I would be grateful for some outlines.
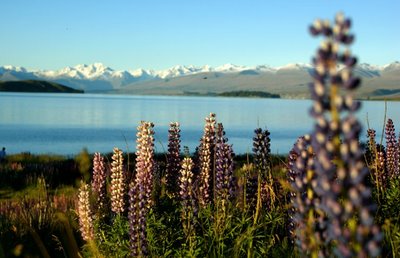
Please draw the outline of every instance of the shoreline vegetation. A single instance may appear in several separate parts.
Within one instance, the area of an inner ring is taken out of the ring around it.
[[[188,96],[197,96],[218,97],[236,97],[257,98],[281,98],[280,94],[275,94],[263,91],[262,91],[261,91],[239,90],[241,91],[233,91],[217,93],[213,92],[203,93],[187,91],[185,91],[183,95]]]
[[[34,80],[25,80],[21,81],[0,81],[0,92],[15,92],[38,93],[79,93],[81,94],[85,92],[82,90],[77,90],[70,87],[59,84],[54,82]]]
[[[136,95],[129,93],[115,93],[111,91],[102,91],[84,92],[83,90],[79,90],[50,81],[30,80],[25,80],[23,81],[0,81],[0,92],[31,93],[65,93],[82,94],[86,93],[93,94],[105,94]],[[305,96],[290,95],[290,96],[273,93],[265,91],[241,90],[236,91],[216,92],[207,92],[205,93],[193,91],[185,91],[181,94],[139,94],[137,95],[150,96],[156,95],[159,96],[185,96],[208,97],[220,97],[237,98],[235,97],[244,98],[261,98],[284,99],[294,100],[299,99],[312,99],[311,96]],[[357,100],[370,101],[400,101],[400,90],[394,90],[380,89],[373,92],[373,95],[365,97],[356,97]]]

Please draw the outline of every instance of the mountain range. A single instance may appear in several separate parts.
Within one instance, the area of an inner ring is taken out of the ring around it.
[[[310,73],[313,69],[312,65],[298,63],[277,67],[272,67],[267,65],[247,66],[228,64],[216,67],[204,66],[188,66],[178,65],[165,70],[156,71],[143,69],[118,71],[99,63],[89,65],[83,64],[54,71],[50,70],[30,70],[23,67],[7,66],[0,66],[0,81],[41,80],[59,83],[86,92],[97,92],[131,94],[154,94],[171,95],[219,93],[223,92],[248,90],[257,91],[264,91],[280,95],[286,98],[309,98],[308,85],[311,80]],[[363,63],[355,68],[354,73],[362,78],[363,86],[358,93],[359,98],[400,97],[400,62],[396,62],[381,66]]]

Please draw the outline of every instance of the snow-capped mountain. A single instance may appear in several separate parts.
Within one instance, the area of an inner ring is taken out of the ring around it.
[[[212,71],[212,70],[209,66],[197,67],[192,65],[188,66],[178,65],[168,69],[155,72],[156,77],[162,78],[162,79],[166,78],[170,78],[188,75],[199,73],[208,72]]]
[[[209,66],[178,65],[164,70],[147,70],[143,69],[129,70],[115,70],[101,63],[94,63],[89,65],[82,64],[57,70],[30,70],[23,67],[9,66],[0,66],[0,80],[23,80],[30,79],[54,81],[78,89],[82,89],[86,91],[109,91],[124,88],[125,86],[144,82],[171,79],[188,76],[194,76],[198,74],[215,73],[225,75],[238,74],[238,76],[270,74],[272,76],[281,72],[284,74],[294,72],[307,74],[313,67],[309,64],[299,63],[288,64],[284,66],[277,67],[273,67],[266,65],[248,66],[244,66],[232,64],[225,64],[214,68]],[[356,67],[355,72],[358,76],[369,78],[380,77],[384,72],[400,71],[400,64],[398,61],[385,65],[381,66],[363,63]]]
[[[292,63],[290,64],[289,64],[276,68],[278,72],[279,71],[308,71],[314,67],[310,64],[300,63]]]
[[[384,69],[381,69],[385,72],[388,72],[400,70],[400,62],[398,61],[391,63],[383,66],[382,68]]]
[[[111,68],[107,67],[100,63],[95,63],[90,65],[82,64],[78,65],[74,67],[66,67],[60,70],[56,71],[37,71],[36,74],[37,76],[42,77],[40,76],[51,78],[63,77],[63,78],[86,79],[109,79],[114,76],[115,71]]]

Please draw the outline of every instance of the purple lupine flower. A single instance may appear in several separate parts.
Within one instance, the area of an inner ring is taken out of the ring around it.
[[[136,184],[143,185],[143,195],[146,200],[146,205],[147,209],[150,209],[152,205],[152,198],[151,198],[153,183],[153,176],[155,168],[154,151],[154,124],[150,122],[141,122],[137,129],[137,140],[136,163],[136,173],[135,180]]]
[[[231,200],[234,196],[235,188],[234,179],[233,175],[234,169],[234,163],[233,159],[234,155],[233,150],[231,145],[227,144],[228,139],[224,136],[225,132],[222,123],[217,124],[216,148],[216,177],[215,194],[215,198],[217,202],[222,204],[222,209],[225,209],[226,204],[228,200]]]
[[[147,256],[148,254],[147,236],[146,229],[146,217],[152,206],[153,173],[155,168],[154,153],[154,136],[153,123],[142,121],[137,128],[136,173],[134,180],[130,185],[129,198],[129,210],[128,214],[130,225],[130,235],[131,251],[133,256]]]
[[[257,171],[257,175],[261,181],[261,200],[263,204],[267,209],[271,209],[273,202],[274,196],[275,196],[273,188],[273,181],[270,168],[270,132],[267,130],[263,131],[260,127],[254,130],[255,135],[253,138],[253,147],[254,161]]]
[[[264,131],[260,128],[258,128],[254,130],[255,135],[253,138],[253,146],[254,162],[256,166],[256,167],[259,171],[259,173],[265,176],[269,170],[270,168],[270,132],[267,130]]]
[[[126,177],[123,165],[123,159],[122,152],[119,148],[114,148],[113,153],[111,167],[111,208],[114,213],[119,214],[123,213],[125,209],[126,182]]]
[[[199,192],[198,196],[199,200],[199,204],[203,207],[209,204],[211,200],[211,184],[212,180],[211,173],[213,172],[214,162],[214,156],[215,134],[215,126],[216,122],[214,113],[210,113],[210,114],[205,120],[204,133],[200,141],[198,161],[199,161],[199,175],[200,179],[199,184]]]
[[[168,147],[167,159],[166,172],[166,177],[167,189],[170,194],[175,195],[178,189],[178,179],[180,168],[180,130],[178,122],[171,122],[169,130]]]
[[[78,207],[77,211],[79,220],[80,230],[83,240],[88,241],[93,240],[94,238],[93,220],[89,200],[89,185],[84,183],[80,187],[78,195]]]
[[[367,161],[369,162],[369,165],[373,179],[378,190],[383,191],[387,185],[387,181],[388,177],[386,167],[386,163],[385,159],[386,155],[385,151],[382,145],[376,144],[376,131],[373,129],[367,129],[367,136],[369,140],[368,142],[366,154]]]
[[[326,218],[320,207],[321,197],[315,192],[315,186],[317,183],[317,176],[315,172],[315,155],[311,146],[311,139],[310,135],[306,135],[298,139],[290,153],[288,171],[288,178],[293,190],[290,195],[290,199],[292,206],[289,212],[290,220],[289,228],[291,236],[294,239],[302,254],[307,255],[316,254],[320,257],[324,257],[328,252],[324,246],[324,242],[326,238]]]
[[[134,181],[132,181],[129,186],[129,209],[128,216],[130,228],[129,229],[131,251],[132,257],[144,257],[148,255],[148,245],[146,228],[147,226],[147,215],[146,202],[143,194],[144,190],[142,186],[138,184]]]
[[[247,171],[246,178],[246,190],[245,194],[246,198],[246,206],[252,209],[256,206],[257,202],[258,181],[258,175],[255,171],[257,170],[252,166],[247,168],[250,169]]]
[[[395,178],[399,176],[399,147],[397,142],[395,130],[394,125],[392,119],[388,119],[388,120],[385,127],[386,149],[386,168],[388,175],[390,179]]]
[[[294,146],[290,151],[288,156],[287,173],[287,180],[292,187],[295,183],[296,179],[298,176],[298,172],[295,168],[295,165],[297,160],[300,155],[297,148],[294,147],[299,144],[299,142],[303,140],[303,137],[299,137],[296,142]],[[289,194],[288,193],[288,198],[291,204],[288,209],[288,225],[287,225],[290,238],[292,242],[295,238],[295,231],[297,226],[294,219],[295,214],[296,210],[293,206],[294,200],[295,200],[297,195],[297,191],[295,191],[293,187]],[[304,169],[302,169],[301,172],[304,173]]]
[[[181,206],[182,222],[185,234],[188,237],[193,234],[194,221],[196,213],[196,208],[195,201],[194,197],[193,176],[192,170],[194,166],[192,159],[190,157],[186,157],[182,162],[182,164],[179,176],[179,187],[180,189],[179,194],[181,201]]]
[[[96,153],[94,154],[93,163],[93,168],[92,187],[92,191],[97,201],[97,210],[99,211],[103,210],[106,203],[106,194],[107,196],[106,187],[106,170],[105,165],[104,158],[100,153]]]
[[[329,237],[326,245],[330,246],[331,240],[335,243],[334,253],[340,257],[369,256],[377,256],[380,252],[379,243],[382,237],[378,228],[373,222],[374,207],[371,196],[371,191],[365,184],[366,176],[369,172],[363,161],[363,154],[359,145],[359,137],[362,127],[353,114],[360,108],[360,102],[354,100],[352,96],[353,92],[360,84],[359,78],[353,78],[352,70],[356,63],[356,59],[352,56],[347,48],[343,53],[339,52],[341,45],[348,46],[355,37],[349,33],[351,22],[339,13],[335,20],[333,29],[328,22],[317,21],[310,30],[313,35],[323,34],[327,37],[318,50],[316,57],[313,61],[315,66],[311,88],[311,94],[313,101],[313,106],[311,112],[316,121],[315,129],[311,140],[316,156],[314,165],[317,176],[317,182],[315,190],[321,197],[321,207],[327,216]],[[344,69],[338,70],[338,62],[345,65]],[[341,115],[341,111],[345,111],[345,115]],[[341,91],[347,94],[340,95]]]
[[[375,162],[376,158],[376,150],[377,152],[376,145],[376,131],[373,129],[368,129],[367,132],[367,136],[368,140],[366,153],[367,159],[372,166]]]

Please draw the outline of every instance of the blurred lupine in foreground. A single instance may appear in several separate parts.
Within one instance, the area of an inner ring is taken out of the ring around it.
[[[233,199],[235,191],[234,186],[235,186],[233,174],[234,170],[234,163],[233,159],[234,155],[233,151],[232,146],[227,143],[228,140],[225,136],[225,132],[222,123],[218,123],[217,127],[216,140],[215,153],[216,151],[216,174],[215,197],[215,201],[221,204],[222,209],[225,210],[228,201],[230,201]]]
[[[131,252],[134,257],[148,255],[148,247],[146,227],[147,226],[146,217],[152,205],[153,174],[155,166],[154,165],[154,136],[153,123],[142,121],[140,125],[137,128],[136,173],[134,181],[130,184],[129,199],[129,215]]]
[[[316,192],[321,196],[321,208],[326,212],[328,219],[328,236],[325,246],[333,245],[335,254],[341,257],[358,257],[376,256],[380,254],[379,244],[382,237],[379,229],[373,222],[374,205],[372,201],[370,189],[365,185],[366,176],[369,172],[364,164],[362,151],[359,145],[359,137],[362,127],[353,114],[360,108],[360,102],[353,100],[353,90],[359,86],[360,79],[352,76],[352,70],[356,63],[356,58],[352,56],[347,46],[353,42],[354,36],[349,33],[351,21],[345,18],[342,14],[337,14],[333,28],[328,21],[317,20],[309,29],[313,35],[322,35],[327,38],[321,45],[314,60],[315,70],[313,74],[313,82],[311,86],[311,94],[313,101],[313,106],[311,112],[316,121],[315,129],[311,138],[312,146],[316,155],[314,167],[317,178]],[[340,63],[344,65],[344,69],[338,69]],[[311,254],[317,256],[317,252]],[[345,50],[341,51],[344,46]]]
[[[92,186],[92,193],[93,193],[96,200],[96,208],[98,212],[102,212],[105,206],[106,202],[106,194],[107,196],[106,187],[106,170],[104,161],[104,157],[99,153],[95,153],[93,159],[93,175],[91,184]]]
[[[173,194],[177,192],[178,188],[178,180],[180,168],[180,130],[178,122],[171,122],[170,124],[168,142],[167,164],[166,167],[166,178],[167,190],[169,194]]]
[[[200,141],[199,151],[198,149],[199,155],[198,159],[199,163],[198,166],[200,171],[199,193],[198,192],[199,203],[201,207],[205,207],[207,205],[211,202],[211,185],[214,179],[211,174],[214,170],[214,156],[215,134],[215,127],[216,121],[214,112],[210,114],[205,120],[204,133]]]
[[[78,199],[78,216],[79,220],[80,230],[82,237],[85,241],[89,241],[94,239],[93,221],[89,201],[89,185],[83,183],[80,188],[79,190]]]
[[[114,148],[113,153],[111,167],[111,208],[114,213],[119,214],[123,213],[125,209],[126,181],[125,170],[124,172],[122,151],[118,148]]]
[[[388,179],[392,179],[398,177],[399,175],[399,148],[396,137],[394,125],[392,119],[388,119],[386,125],[385,129],[386,147],[386,168],[388,175]]]
[[[196,215],[196,211],[195,200],[193,194],[194,189],[193,188],[193,175],[192,170],[194,165],[192,159],[189,157],[185,157],[182,163],[182,167],[180,171],[179,180],[179,190],[180,188],[179,194],[181,201],[181,211],[182,223],[186,238],[193,236],[194,232],[194,222]]]

